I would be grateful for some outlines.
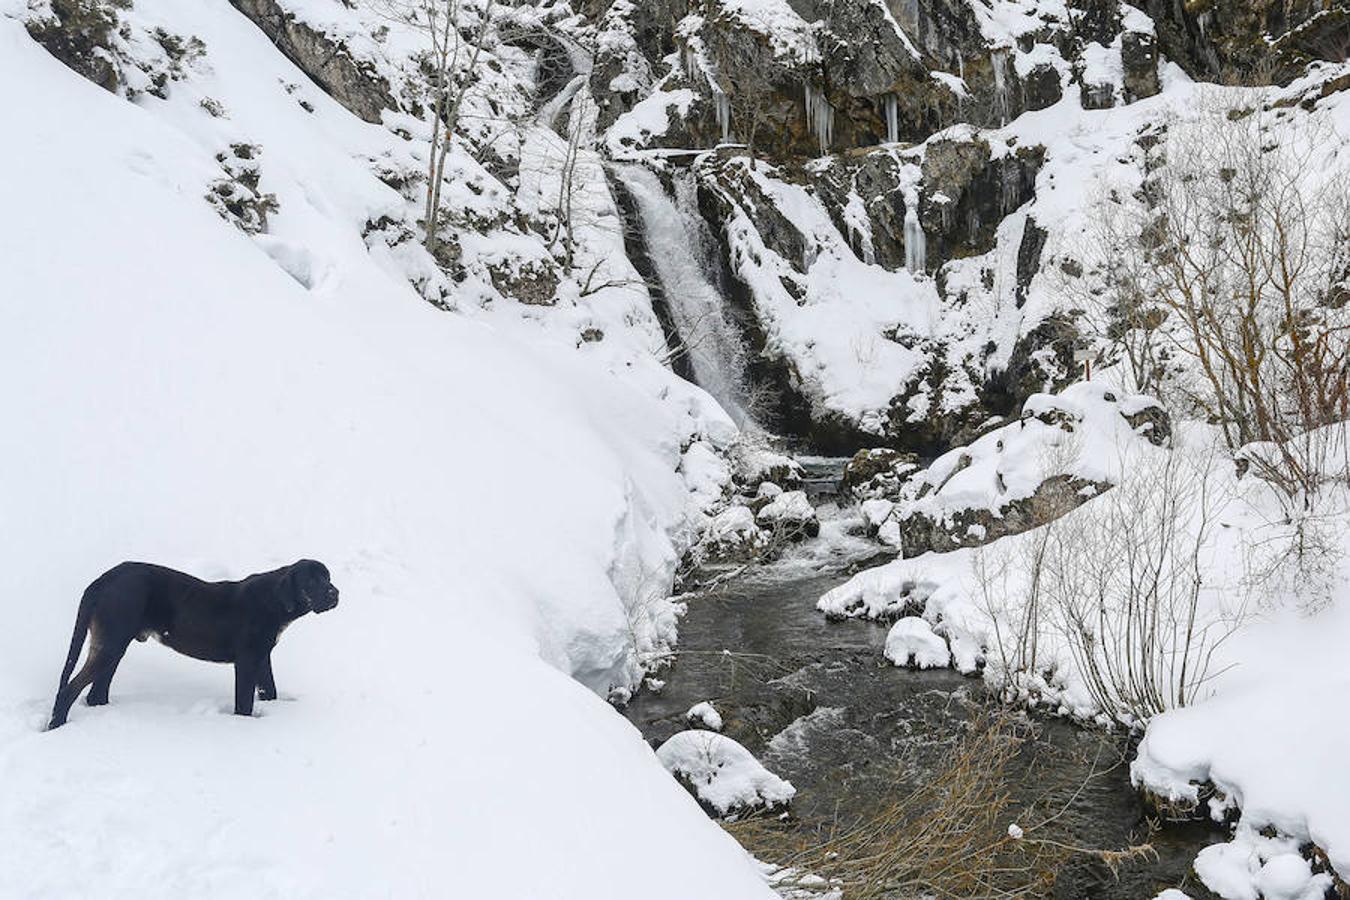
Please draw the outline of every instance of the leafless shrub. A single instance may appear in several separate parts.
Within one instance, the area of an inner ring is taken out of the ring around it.
[[[1013,766],[1025,736],[1023,725],[1007,714],[991,710],[970,723],[944,767],[915,791],[879,798],[877,806],[844,823],[835,818],[794,823],[758,817],[724,826],[756,856],[781,867],[774,887],[801,897],[842,894],[845,900],[879,900],[901,896],[923,896],[954,900],[961,898],[1037,898],[1049,895],[1059,868],[1073,854],[1088,854],[1114,866],[1129,857],[1149,852],[1146,846],[1110,853],[1077,846],[1054,837],[1052,825],[1062,811],[1019,807],[1012,796]]]
[[[1052,527],[1043,574],[1054,626],[1062,635],[1096,705],[1117,722],[1138,725],[1162,711],[1195,703],[1215,675],[1214,654],[1247,614],[1239,591],[1225,610],[1203,603],[1217,512],[1223,504],[1212,468],[1221,457],[1218,452],[1170,451],[1146,465],[1135,466],[1124,483],[1089,503],[1062,527]]]

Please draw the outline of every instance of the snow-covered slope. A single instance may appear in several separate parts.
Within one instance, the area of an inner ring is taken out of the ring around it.
[[[82,80],[39,49],[15,21],[0,17],[0,107],[6,111],[0,241],[0,619],[0,895],[15,897],[131,896],[370,897],[767,897],[745,855],[662,770],[635,731],[568,673],[599,689],[629,676],[635,635],[659,632],[659,604],[638,604],[668,573],[687,493],[676,471],[697,399],[658,401],[643,377],[624,382],[561,352],[524,347],[486,327],[438,312],[370,260],[358,229],[386,197],[352,157],[361,142],[387,139],[308,88],[315,115],[279,115],[277,79],[303,81],[248,22],[221,0],[194,6],[216,97],[238,117],[221,123],[187,96],[137,107]],[[148,558],[210,578],[237,577],[306,555],[327,561],[344,596],[337,612],[299,623],[284,636],[275,657],[282,698],[250,721],[227,715],[230,672],[153,646],[133,645],[104,708],[77,707],[67,728],[42,733],[80,589],[122,558]],[[263,184],[281,203],[268,235],[255,241],[229,225],[203,200],[222,129],[248,124],[264,146]]]

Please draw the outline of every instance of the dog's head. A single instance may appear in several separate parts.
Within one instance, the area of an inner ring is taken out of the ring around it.
[[[339,600],[339,590],[332,584],[329,571],[321,562],[305,559],[292,565],[282,585],[283,601],[289,613],[298,616],[310,611],[321,613],[337,607]]]

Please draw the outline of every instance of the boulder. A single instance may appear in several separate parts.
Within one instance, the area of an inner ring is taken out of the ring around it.
[[[656,750],[657,759],[694,796],[711,816],[724,817],[760,810],[778,810],[786,808],[796,791],[792,785],[766,769],[747,749],[729,737],[706,730],[688,730],[673,735]]]
[[[1062,98],[1062,85],[1059,71],[1050,63],[1040,63],[1031,68],[1022,83],[1024,103],[1028,110],[1041,110],[1053,105]]]
[[[886,448],[873,448],[858,451],[845,467],[841,484],[841,490],[859,500],[892,497],[896,495],[907,477],[918,469],[918,457],[914,454]]]
[[[723,718],[710,701],[703,701],[691,707],[687,712],[685,717],[690,726],[696,729],[700,728],[716,732],[721,732],[724,726]]]
[[[757,525],[754,512],[749,507],[737,505],[730,507],[713,517],[705,529],[699,548],[699,555],[704,562],[747,561],[756,558],[768,543],[767,535]]]
[[[896,621],[887,634],[884,651],[886,658],[896,665],[920,669],[942,668],[951,664],[951,654],[946,641],[935,633],[927,621],[918,616],[907,616]]]
[[[988,544],[1002,537],[1023,532],[1055,520],[1111,487],[1110,482],[1096,481],[1060,474],[1048,477],[1038,485],[1030,496],[1017,499],[997,507],[970,506],[940,517],[917,511],[891,518],[896,524],[901,552],[906,557],[917,556],[929,551],[946,552],[960,548]]]
[[[794,541],[817,537],[820,530],[819,520],[804,491],[797,490],[783,493],[773,498],[771,502],[764,506],[755,517],[758,525],[773,533],[774,537]]]

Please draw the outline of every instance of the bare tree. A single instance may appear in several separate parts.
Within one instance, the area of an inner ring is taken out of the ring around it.
[[[785,125],[792,112],[791,107],[784,109],[774,102],[777,82],[787,76],[774,65],[751,66],[739,73],[735,83],[725,88],[724,100],[717,101],[727,103],[727,114],[734,134],[743,141],[753,168],[755,164],[759,138],[763,130]]]
[[[1285,120],[1275,125],[1259,110],[1212,105],[1193,119],[1168,122],[1165,139],[1151,149],[1142,190],[1099,221],[1101,255],[1114,258],[1105,295],[1137,379],[1145,386],[1155,386],[1161,344],[1198,376],[1193,384],[1177,383],[1186,403],[1222,428],[1230,450],[1259,442],[1269,451],[1251,454],[1248,464],[1296,505],[1311,506],[1327,478],[1328,446],[1309,436],[1350,417],[1350,191],[1344,179],[1316,181],[1317,153],[1336,137]]]
[[[484,50],[491,36],[495,0],[482,0],[481,4],[468,0],[375,0],[375,7],[381,14],[413,30],[425,39],[427,47],[420,60],[429,96],[428,112],[431,118],[424,209],[425,246],[434,256],[439,242],[441,195],[446,168],[465,99],[474,86]]]

